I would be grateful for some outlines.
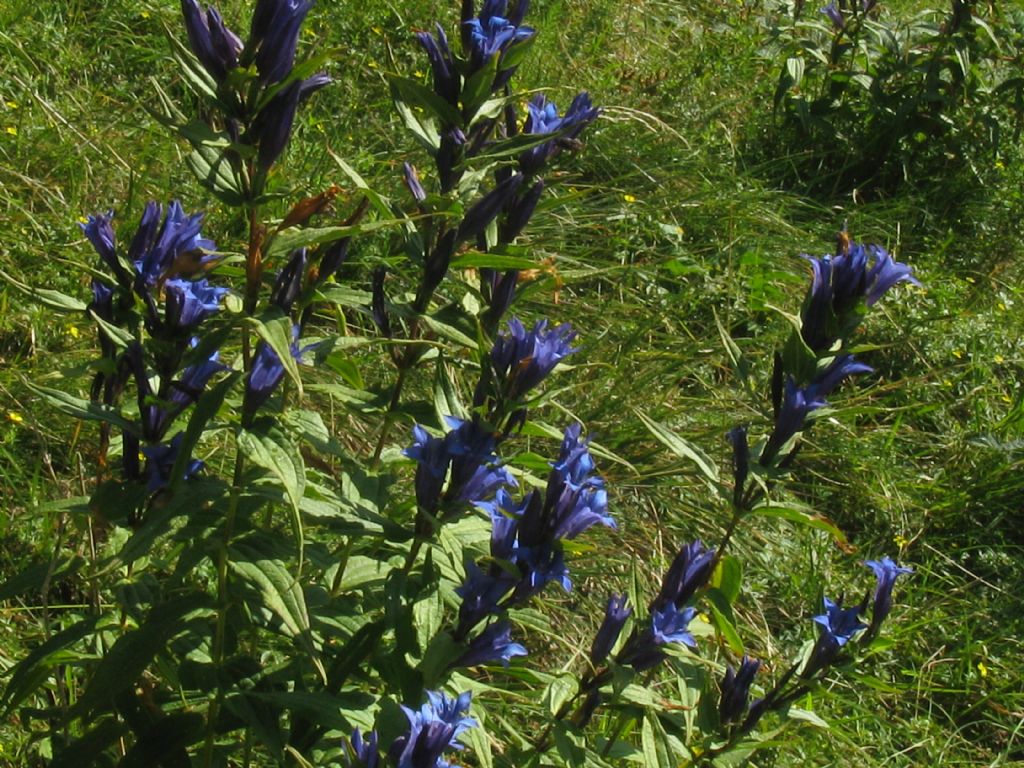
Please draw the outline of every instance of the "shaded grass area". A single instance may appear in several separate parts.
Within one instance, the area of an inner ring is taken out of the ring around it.
[[[556,424],[575,414],[621,462],[603,462],[622,529],[573,561],[578,589],[562,605],[596,617],[608,589],[630,579],[629,564],[610,575],[606,564],[625,550],[652,584],[682,540],[721,538],[727,513],[713,505],[693,466],[669,459],[632,410],[664,421],[727,467],[726,431],[739,421],[766,430],[771,353],[789,331],[777,308],[795,312],[808,274],[799,253],[825,253],[845,220],[856,238],[883,244],[914,266],[926,289],[892,294],[868,320],[862,357],[877,370],[834,398],[840,407],[809,434],[790,493],[839,525],[857,551],[844,554],[823,534],[766,519],[749,521],[735,546],[746,566],[741,631],[750,650],[778,671],[811,632],[821,593],[861,593],[870,582],[859,560],[896,552],[917,571],[902,587],[889,629],[890,646],[865,668],[832,675],[832,696],[816,698],[812,706],[832,724],[758,760],[764,765],[988,765],[1023,760],[1024,688],[1018,668],[1024,624],[1020,603],[1024,442],[1022,235],[1024,171],[1019,143],[978,164],[969,177],[943,177],[941,167],[879,198],[813,198],[780,170],[789,160],[772,132],[771,95],[777,70],[760,56],[775,3],[551,1],[534,4],[540,54],[521,74],[520,84],[547,86],[561,105],[582,85],[606,108],[582,155],[562,164],[565,169],[525,238],[539,266],[519,313],[571,322],[582,330],[580,352],[543,418]],[[84,213],[116,206],[121,222],[133,222],[146,199],[178,196],[205,210],[215,240],[238,244],[243,223],[226,219],[190,178],[178,146],[147,113],[153,78],[174,96],[184,92],[171,76],[161,24],[177,28],[175,2],[35,3],[0,1],[0,56],[8,63],[0,115],[0,267],[22,281],[85,296],[86,284],[68,263],[92,259],[74,223]],[[90,434],[35,402],[23,382],[81,370],[92,351],[86,321],[40,313],[6,284],[0,288],[0,408],[0,493],[3,497],[1,573],[5,576],[53,548],[63,530],[60,516],[39,511],[41,502],[83,492]],[[357,13],[322,2],[311,16],[309,43],[335,50],[335,83],[302,118],[280,184],[307,195],[344,180],[322,150],[324,144],[345,157],[380,190],[397,195],[401,159],[428,166],[391,115],[384,72],[427,69],[408,32],[431,24],[434,3],[367,3]],[[40,635],[34,605],[1,610],[0,669]],[[589,642],[592,626],[569,625],[549,653],[566,657]],[[350,278],[365,287],[367,265],[386,243],[373,239],[357,254]],[[13,726],[0,726],[0,739],[13,753],[23,738]],[[227,18],[244,18],[243,2],[224,3]],[[384,376],[369,359],[357,361],[371,378]],[[61,385],[84,390],[86,377],[78,374]],[[743,353],[731,363],[726,338]]]

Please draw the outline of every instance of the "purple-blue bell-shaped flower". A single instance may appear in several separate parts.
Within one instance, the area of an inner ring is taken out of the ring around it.
[[[518,643],[513,642],[511,638],[511,625],[506,621],[497,621],[486,627],[469,645],[466,651],[452,666],[457,667],[470,667],[500,661],[506,668],[513,656],[524,656],[528,653],[525,647]]]
[[[841,649],[855,634],[867,627],[859,619],[863,607],[859,605],[844,610],[841,600],[834,602],[825,596],[824,601],[825,613],[814,617],[813,621],[819,625],[819,637],[801,674],[805,678],[809,678],[833,662]]]
[[[776,418],[773,430],[762,452],[760,463],[767,466],[790,439],[803,430],[808,416],[814,410],[824,407],[828,404],[813,385],[801,388],[796,386],[792,378],[787,376],[782,405]]]
[[[157,203],[148,203],[129,252],[136,274],[136,290],[142,295],[152,288],[173,269],[180,272],[197,270],[213,259],[205,253],[216,249],[215,243],[201,236],[202,213],[187,215],[179,202],[175,200],[169,204],[163,223],[159,224],[161,209]]]
[[[450,458],[444,438],[435,437],[418,425],[413,426],[414,443],[402,451],[403,455],[416,461],[415,492],[419,508],[433,512],[438,508],[445,479],[447,474]]]
[[[721,694],[719,706],[720,723],[724,724],[738,720],[744,716],[747,711],[750,691],[754,678],[761,665],[760,661],[744,656],[737,671],[729,664],[724,678],[721,683]]]
[[[257,347],[246,384],[243,409],[246,414],[252,414],[267,401],[285,375],[285,367],[277,354],[265,341],[261,341]],[[298,359],[300,355],[298,344],[299,328],[293,325],[290,349],[293,358]]]
[[[632,613],[632,608],[628,606],[628,600],[626,595],[613,594],[608,598],[604,619],[594,638],[589,657],[592,664],[597,665],[602,663],[607,657],[617,641],[626,622]]]
[[[172,328],[186,331],[193,329],[210,316],[219,311],[221,299],[229,292],[226,288],[213,286],[205,279],[191,281],[173,277],[163,284],[166,298],[166,320]]]
[[[187,367],[176,381],[172,382],[169,400],[180,410],[197,401],[205,388],[210,378],[217,373],[228,369],[228,367],[219,362],[219,352],[215,351],[209,358]]]
[[[146,460],[144,474],[147,480],[147,488],[149,492],[153,492],[170,483],[172,479],[171,473],[180,451],[180,446],[184,436],[184,432],[180,432],[173,437],[169,443],[148,446],[144,446],[141,450]],[[189,459],[183,477],[186,480],[193,478],[204,466],[203,462],[197,459]]]
[[[220,14],[213,6],[208,7],[205,14],[197,0],[180,0],[186,29],[191,49],[201,64],[218,83],[222,82],[229,71],[238,65],[238,58],[242,51],[243,45],[239,37],[226,27]]]
[[[827,16],[837,30],[840,30],[844,28],[845,23],[842,12],[834,0],[832,0],[828,5],[820,9],[821,13]]]
[[[542,94],[535,95],[528,104],[528,116],[524,125],[524,133],[536,136],[551,135],[551,140],[525,150],[519,157],[520,168],[523,173],[529,175],[537,173],[565,147],[572,145],[584,128],[599,116],[600,109],[593,107],[588,93],[582,91],[574,99],[564,116],[558,116],[557,107]]]
[[[835,358],[824,370],[817,374],[814,380],[807,389],[813,389],[815,397],[823,397],[830,394],[847,378],[853,375],[874,372],[871,367],[854,359],[852,354],[844,354]]]
[[[920,286],[920,282],[913,277],[911,268],[904,263],[896,262],[886,250],[876,245],[867,246],[875,259],[866,276],[866,287],[865,304],[870,307],[876,302],[892,287],[900,282],[908,282],[914,285]]]
[[[83,232],[105,264],[116,274],[120,273],[123,269],[118,261],[116,254],[116,238],[111,222],[114,216],[114,210],[108,210],[105,214],[101,213],[89,215],[87,223],[79,225]]]
[[[696,614],[696,609],[690,606],[679,611],[674,604],[668,604],[663,611],[652,611],[650,625],[640,633],[633,636],[619,654],[617,659],[619,663],[629,665],[639,672],[652,668],[662,662],[666,657],[661,647],[670,643],[679,643],[692,648],[696,648],[696,641],[687,628]]]
[[[595,465],[588,448],[589,439],[581,439],[581,424],[573,423],[565,431],[558,461],[552,463],[542,509],[544,536],[550,540],[571,539],[598,523],[613,529],[617,527],[615,521],[607,512],[607,496],[602,478],[595,473]],[[524,526],[532,524],[524,520]]]
[[[576,335],[569,324],[563,324],[549,330],[547,320],[539,320],[529,332],[518,319],[513,317],[508,323],[506,331],[499,335],[491,351],[491,362],[498,379],[499,394],[512,402],[520,399],[547,377],[562,360],[577,350],[570,345]]]
[[[398,738],[392,745],[390,753],[398,768],[445,768],[448,764],[441,756],[448,748],[462,749],[457,739],[463,732],[477,725],[476,720],[463,714],[469,710],[471,694],[467,691],[454,700],[440,692],[427,691],[428,702],[417,711],[402,705],[409,722],[409,732]]]
[[[864,565],[868,567],[874,572],[877,581],[873,601],[871,623],[869,634],[874,634],[890,612],[892,600],[892,591],[897,578],[901,575],[914,573],[912,569],[900,566],[889,557],[885,556],[879,561],[865,561]]]
[[[699,538],[692,543],[684,545],[674,559],[664,577],[660,591],[651,604],[651,611],[662,611],[671,605],[681,609],[692,597],[700,589],[706,584],[715,566],[716,548],[707,548]]]
[[[376,731],[371,731],[364,737],[358,727],[354,730],[348,745],[344,744],[346,764],[347,768],[378,768],[380,761],[380,755],[378,743],[378,736]]]
[[[506,18],[507,2],[501,1],[487,0],[479,16],[464,21],[462,27],[462,39],[474,71],[481,69],[494,57],[499,57],[497,68],[498,72],[491,90],[502,87],[510,78],[515,66],[503,65],[503,59],[511,49],[532,39],[537,34],[534,29],[522,23],[522,14],[525,10],[526,4],[521,2],[516,18]]]
[[[262,84],[268,84],[279,82],[287,77],[293,69],[301,25],[313,4],[311,0],[259,0],[254,11],[248,45],[256,49],[255,62]]]
[[[416,168],[407,162],[403,163],[403,177],[407,188],[417,203],[421,203],[426,200],[427,194],[421,183]]]

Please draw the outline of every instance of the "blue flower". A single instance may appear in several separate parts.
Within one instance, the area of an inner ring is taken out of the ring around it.
[[[808,415],[815,410],[829,405],[812,384],[806,387],[797,387],[791,377],[787,376],[782,404],[776,417],[773,430],[761,454],[760,463],[767,466],[783,447],[798,433],[803,431]]]
[[[87,223],[79,225],[83,232],[105,264],[116,273],[122,270],[116,255],[116,243],[115,234],[111,222],[114,216],[114,210],[109,210],[104,214],[100,213],[88,216]]]
[[[833,662],[841,649],[857,633],[867,626],[858,620],[864,608],[859,605],[844,610],[841,600],[834,602],[825,596],[823,601],[825,613],[814,617],[813,621],[819,625],[819,637],[801,674],[805,678],[809,678]]]
[[[570,345],[576,335],[569,324],[563,324],[549,330],[547,320],[539,320],[529,332],[517,318],[512,318],[508,323],[506,331],[499,335],[491,351],[491,362],[498,379],[499,395],[512,401],[518,400],[539,384],[563,359],[578,350]]]
[[[172,277],[164,283],[166,302],[166,319],[172,328],[187,330],[193,329],[208,317],[220,310],[220,301],[229,291],[225,288],[212,286],[204,279],[191,281]]]
[[[901,281],[921,285],[913,276],[911,268],[905,264],[894,261],[886,250],[876,245],[867,246],[851,241],[844,231],[840,238],[840,251],[833,256],[805,257],[811,262],[813,274],[812,285],[801,313],[801,333],[807,346],[815,352],[830,348],[838,339],[846,338],[859,324],[861,302],[869,308],[891,288]]]
[[[144,472],[147,482],[147,488],[149,492],[153,492],[166,485],[171,481],[171,473],[180,451],[180,446],[184,436],[184,432],[178,432],[169,443],[146,446],[141,449],[146,461]],[[195,459],[190,459],[187,463],[183,476],[185,480],[193,478],[205,465],[202,461]]]
[[[499,661],[507,667],[512,656],[523,656],[527,655],[526,647],[511,641],[511,627],[507,621],[499,621],[491,624],[472,641],[466,651],[452,666],[457,667],[469,667]]]
[[[867,365],[855,360],[852,354],[844,354],[838,356],[823,370],[816,375],[807,391],[813,391],[812,399],[816,399],[830,394],[847,378],[853,375],[864,373],[871,373],[874,369]]]
[[[442,753],[449,748],[461,749],[462,747],[456,740],[463,732],[477,725],[475,719],[463,715],[469,709],[471,694],[467,691],[454,700],[440,692],[427,691],[428,702],[417,711],[401,706],[409,721],[409,732],[395,740],[389,752],[399,768],[446,768],[449,764],[442,757]]]
[[[761,665],[760,661],[743,656],[738,672],[731,665],[727,666],[727,670],[724,678],[721,683],[721,694],[719,706],[720,723],[725,724],[739,719],[746,713],[748,704],[750,689],[755,676]]]
[[[184,272],[182,261],[193,269],[197,269],[213,259],[206,253],[217,249],[213,242],[201,236],[201,227],[204,216],[201,212],[187,216],[177,200],[171,202],[160,226],[161,207],[155,202],[148,203],[129,252],[136,274],[136,290],[143,296],[174,268]]]
[[[462,28],[462,42],[468,54],[474,72],[486,66],[494,57],[498,57],[497,74],[491,86],[492,91],[499,89],[509,81],[516,67],[516,63],[508,61],[512,50],[530,41],[536,34],[534,29],[521,23],[528,4],[525,0],[518,3],[515,15],[507,18],[507,0],[486,0],[478,17],[463,20]]]
[[[553,540],[572,539],[596,524],[601,524],[613,529],[617,527],[613,518],[607,514],[607,494],[604,488],[604,480],[594,472],[595,466],[588,449],[589,440],[580,440],[581,425],[575,422],[565,430],[559,458],[552,466],[547,485],[543,509],[544,522],[541,537]]]
[[[259,0],[253,14],[248,45],[256,50],[255,63],[262,83],[266,84],[280,82],[292,72],[301,25],[313,4],[311,0]]]
[[[460,79],[449,45],[447,37],[442,27],[438,24],[436,38],[428,32],[417,32],[416,37],[426,52],[430,61],[435,93],[452,106],[458,106]]]
[[[627,620],[632,613],[632,608],[627,605],[628,601],[626,595],[613,594],[608,598],[604,619],[594,639],[590,653],[590,660],[595,665],[602,663],[607,657],[616,643]]]
[[[660,591],[651,604],[651,611],[666,610],[670,605],[681,609],[698,590],[704,586],[710,577],[715,564],[716,550],[705,546],[701,540],[697,539],[692,543],[684,545],[674,559],[664,577]]]
[[[556,105],[541,94],[534,96],[528,104],[528,116],[524,125],[524,133],[536,136],[551,135],[552,139],[524,151],[519,158],[520,168],[524,174],[536,174],[564,148],[572,145],[584,128],[599,116],[600,110],[592,106],[589,94],[581,92],[574,99],[563,117],[559,117]]]
[[[874,633],[890,611],[892,599],[892,591],[896,580],[900,575],[913,573],[912,568],[902,567],[886,555],[879,561],[865,561],[865,566],[870,567],[875,574],[877,580],[872,611],[871,626],[871,632]]]
[[[666,658],[660,647],[672,643],[679,643],[692,648],[696,648],[696,641],[687,628],[696,614],[696,608],[688,607],[680,610],[673,604],[668,604],[663,611],[656,610],[652,611],[650,624],[641,634],[634,634],[619,654],[618,662],[632,666],[638,673],[656,666]]]
[[[841,11],[837,6],[835,0],[833,0],[828,5],[820,9],[821,12],[829,18],[835,28],[839,30],[843,29],[845,22]]]
[[[265,403],[283,378],[285,373],[285,366],[276,353],[265,341],[261,341],[257,347],[246,384],[243,409],[246,414],[252,414]],[[300,355],[298,343],[299,327],[293,325],[290,349],[293,358],[298,359]]]
[[[345,749],[346,765],[350,768],[378,768],[380,761],[380,756],[378,744],[378,737],[376,731],[369,732],[364,740],[361,730],[357,727],[353,732],[350,742]]]
[[[223,81],[228,71],[238,66],[238,58],[242,51],[243,45],[239,37],[226,27],[219,13],[213,6],[209,6],[205,14],[197,0],[181,0],[181,4],[187,33],[192,51],[203,66],[218,83]]]
[[[215,351],[209,358],[187,367],[176,381],[172,382],[169,400],[181,409],[197,401],[209,380],[215,374],[228,368],[219,361],[219,352]]]

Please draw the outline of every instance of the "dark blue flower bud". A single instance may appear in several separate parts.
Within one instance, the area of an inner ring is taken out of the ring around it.
[[[180,0],[187,34],[191,48],[196,57],[213,78],[219,82],[224,78],[226,71],[223,61],[215,50],[208,22],[197,0]]]
[[[468,209],[458,229],[457,240],[462,241],[472,240],[483,234],[487,227],[498,215],[523,182],[523,175],[515,174],[499,184]]]
[[[448,40],[442,27],[437,24],[437,38],[427,32],[417,32],[416,37],[427,53],[431,66],[435,93],[448,103],[454,106],[458,106],[460,79],[449,46]]]
[[[499,240],[504,243],[511,243],[522,231],[531,218],[543,192],[545,184],[543,180],[537,180],[522,196],[517,196],[508,204],[506,216],[499,229]]]
[[[372,277],[372,297],[371,310],[374,323],[385,338],[393,338],[389,319],[386,308],[386,298],[384,290],[384,284],[387,272],[385,267],[379,266],[374,271]]]
[[[294,251],[285,267],[281,269],[276,279],[270,298],[271,304],[278,307],[286,314],[290,312],[291,308],[301,291],[306,271],[307,250],[302,248]]]
[[[258,140],[258,164],[262,170],[267,171],[274,164],[286,147],[290,138],[301,93],[301,83],[296,80],[278,92],[261,110],[254,121],[253,130]]]
[[[501,272],[491,269],[484,268],[480,269],[481,291],[488,305],[488,318],[493,328],[510,307],[514,300],[519,276],[519,270],[508,270]]]
[[[87,224],[78,224],[105,264],[116,274],[122,270],[116,255],[116,240],[111,222],[114,215],[114,210],[108,210],[106,214],[89,215]]]
[[[730,430],[727,436],[733,449],[734,503],[738,506],[744,490],[749,471],[749,449],[746,426],[739,425]]]
[[[670,604],[681,609],[692,597],[700,589],[706,584],[712,573],[716,560],[716,550],[705,546],[699,539],[682,547],[667,571],[658,595],[651,604],[651,611],[665,610]]]
[[[837,30],[843,29],[845,24],[842,12],[836,4],[835,0],[832,0],[828,5],[820,9],[821,13],[827,16]]]
[[[612,650],[627,620],[632,613],[632,608],[627,605],[627,596],[613,594],[609,597],[603,621],[594,639],[590,653],[590,660],[595,665],[601,664]]]
[[[312,5],[312,0],[261,0],[257,4],[252,21],[249,44],[256,49],[255,60],[261,83],[267,84],[279,82],[287,77],[292,70],[301,26]]]
[[[724,724],[738,720],[746,713],[749,697],[750,689],[755,676],[761,665],[760,661],[743,656],[738,672],[728,665],[726,674],[721,684],[721,694],[719,706],[720,723]]]

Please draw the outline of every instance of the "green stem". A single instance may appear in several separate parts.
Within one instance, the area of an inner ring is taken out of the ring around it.
[[[223,534],[218,553],[217,568],[217,587],[218,605],[212,655],[213,667],[218,670],[223,663],[225,651],[225,643],[227,616],[230,605],[228,590],[229,546],[239,505],[244,467],[244,459],[241,453],[237,452],[228,509],[225,518]],[[225,696],[224,688],[219,686],[215,697],[208,710],[204,755],[202,765],[206,768],[211,768],[213,761],[213,750],[215,739],[216,721]]]

